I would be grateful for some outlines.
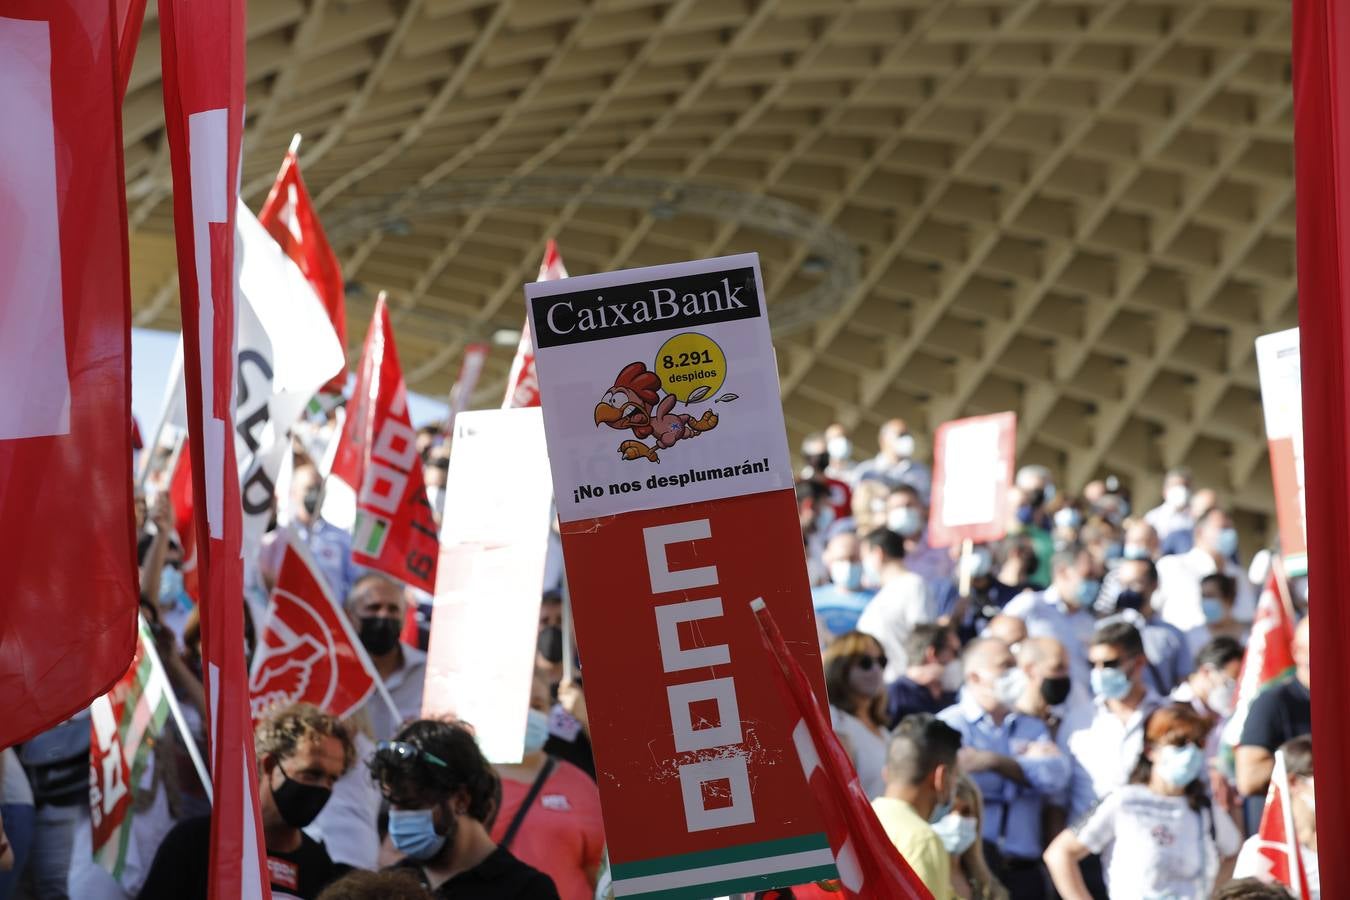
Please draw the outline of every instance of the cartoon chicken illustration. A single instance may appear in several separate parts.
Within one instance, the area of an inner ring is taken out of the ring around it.
[[[672,394],[661,395],[661,377],[640,362],[634,362],[624,367],[595,408],[594,419],[597,426],[604,424],[616,430],[630,430],[638,440],[623,440],[617,450],[624,460],[643,458],[659,463],[658,450],[670,448],[680,440],[695,437],[714,428],[719,423],[717,414],[707,409],[698,420],[688,414],[671,412],[678,398]],[[644,440],[653,437],[655,442],[649,446]]]

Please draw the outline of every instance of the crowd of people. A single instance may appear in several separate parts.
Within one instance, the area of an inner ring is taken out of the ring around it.
[[[936,898],[1113,898],[1280,897],[1250,847],[1278,750],[1283,749],[1295,822],[1312,884],[1317,876],[1306,618],[1295,639],[1296,675],[1256,699],[1232,748],[1220,739],[1236,703],[1238,675],[1269,552],[1244,569],[1232,520],[1213,491],[1197,489],[1184,470],[1168,473],[1161,504],[1141,512],[1114,479],[1091,483],[1076,498],[1059,491],[1048,469],[1026,465],[1016,475],[1006,539],[990,545],[934,547],[926,537],[931,476],[904,421],[884,424],[876,457],[854,463],[848,432],[838,425],[805,441],[797,498],[832,722],[886,833]],[[389,693],[342,720],[303,703],[271,708],[256,721],[257,800],[273,896],[312,898],[589,898],[609,896],[604,834],[581,685],[564,679],[565,634],[556,557],[546,579],[522,761],[493,767],[480,752],[470,723],[420,719],[430,598],[352,563],[350,534],[322,517],[323,481],[314,463],[330,435],[321,428],[296,440],[294,466],[277,505],[277,522],[246,566],[250,654],[287,539],[306,545]],[[137,507],[143,614],[188,727],[188,739],[166,727],[133,780],[133,817],[123,863],[114,874],[91,853],[88,712],[0,756],[0,898],[206,898],[211,804],[184,741],[204,742],[205,708],[198,617],[184,579],[188,568],[167,499],[167,471],[152,475],[150,496]],[[427,427],[417,438],[432,506],[442,513],[447,454],[437,429]],[[1306,610],[1305,589],[1294,579],[1292,600]]]
[[[1254,838],[1278,751],[1283,749],[1295,822],[1314,898],[1318,896],[1312,768],[1307,618],[1298,623],[1292,648],[1297,672],[1255,698],[1230,745],[1221,738],[1234,715],[1244,647],[1273,555],[1261,549],[1244,568],[1238,531],[1216,492],[1195,486],[1186,470],[1167,472],[1160,504],[1138,508],[1116,479],[1093,481],[1076,497],[1059,490],[1048,468],[1028,464],[1015,473],[1005,539],[986,545],[934,547],[927,537],[932,472],[916,456],[916,440],[904,421],[892,420],[880,428],[878,455],[855,463],[848,433],[841,425],[805,439],[797,497],[834,726],[887,833],[937,898],[1206,898],[1215,890],[1277,891],[1242,878],[1270,879],[1255,852]],[[1288,593],[1300,616],[1306,614],[1306,585],[1292,578]]]

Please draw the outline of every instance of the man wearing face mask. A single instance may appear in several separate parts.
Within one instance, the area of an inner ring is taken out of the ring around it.
[[[394,867],[412,872],[434,897],[455,900],[556,900],[560,896],[550,877],[524,863],[491,838],[486,822],[497,813],[495,797],[502,786],[469,730],[459,724],[435,720],[417,720],[401,728],[394,740],[379,743],[370,771],[390,805],[388,832],[394,847],[406,857]]]
[[[290,496],[290,522],[264,535],[259,560],[261,577],[268,592],[275,585],[285,548],[288,533],[305,546],[336,597],[345,597],[360,573],[351,558],[351,538],[349,532],[322,519],[319,514],[322,495],[322,480],[316,468],[309,462],[297,462],[292,473]]]
[[[492,839],[525,863],[550,876],[563,900],[589,900],[593,899],[605,842],[598,790],[593,780],[578,768],[545,752],[544,747],[549,735],[549,693],[544,679],[537,674],[532,687],[522,762],[518,764],[496,766],[502,785],[501,806],[491,831]]]
[[[1049,561],[1055,550],[1052,534],[1053,521],[1047,509],[1057,494],[1051,472],[1044,466],[1032,464],[1021,467],[1016,473],[1014,487],[1010,493],[1012,516],[1008,532],[1021,536],[1032,544],[1039,567],[1029,574],[1026,580],[1039,588],[1047,585],[1051,577]]]
[[[877,456],[860,464],[855,471],[857,481],[872,480],[881,481],[893,489],[907,484],[916,491],[923,503],[927,504],[931,485],[931,471],[926,465],[914,459],[916,444],[908,426],[903,419],[892,419],[881,427],[878,438],[879,450]]]
[[[1145,514],[1144,519],[1154,529],[1160,540],[1166,540],[1174,531],[1191,531],[1195,525],[1189,505],[1191,497],[1192,481],[1190,471],[1184,468],[1175,468],[1168,471],[1164,479],[1163,503]]]
[[[877,529],[864,539],[861,558],[866,572],[872,573],[881,587],[858,619],[857,629],[874,637],[882,646],[888,659],[885,675],[886,682],[894,681],[905,673],[908,663],[905,641],[915,625],[936,620],[936,614],[930,593],[923,579],[906,567],[903,537],[888,529]]]
[[[846,429],[841,423],[834,423],[825,430],[826,447],[830,458],[826,471],[829,476],[847,483],[852,481],[854,464],[852,458],[853,446]]]
[[[954,606],[947,618],[956,628],[958,637],[964,643],[979,635],[993,619],[1000,615],[1008,602],[1018,595],[1021,591],[1000,581],[995,575],[991,552],[983,546],[975,546],[969,556],[958,559],[958,566],[968,566],[969,580],[969,594],[965,597],[958,597]]]
[[[1072,684],[1069,669],[1068,655],[1060,642],[1050,636],[1025,639],[1017,649],[1017,662],[1027,676],[1027,686],[1016,706],[1018,712],[1038,718],[1045,723],[1051,740],[1056,740],[1070,696]]]
[[[364,707],[369,714],[375,740],[387,739],[405,721],[420,715],[427,653],[401,642],[399,638],[405,620],[407,599],[403,588],[387,576],[371,572],[358,579],[347,596],[346,612],[356,629],[360,640],[398,709],[399,719],[395,720],[387,704],[373,695]]]
[[[1091,609],[1100,589],[1099,570],[1091,554],[1082,547],[1074,546],[1054,554],[1051,560],[1052,582],[1050,587],[1040,592],[1024,592],[1004,606],[1004,615],[1024,619],[1029,637],[1055,637],[1069,654],[1071,675],[1076,686],[1088,684],[1087,646],[1097,624]]]
[[[1233,617],[1242,622],[1250,622],[1255,612],[1256,592],[1245,571],[1233,560],[1238,548],[1238,535],[1231,519],[1225,511],[1215,507],[1198,520],[1195,527],[1196,546],[1187,553],[1163,557],[1157,564],[1161,602],[1155,598],[1154,605],[1162,619],[1183,631],[1194,654],[1210,637],[1201,598],[1201,582],[1206,576],[1219,572],[1234,579],[1236,590]]]
[[[1145,722],[1149,714],[1165,701],[1148,688],[1143,677],[1147,664],[1140,632],[1126,621],[1104,625],[1096,632],[1088,652],[1091,665],[1090,684],[1094,702],[1075,707],[1068,713],[1059,733],[1059,743],[1073,763],[1068,796],[1069,822],[1077,821],[1108,793],[1126,783],[1141,753]]]
[[[951,898],[950,856],[930,823],[941,821],[952,808],[959,771],[958,755],[961,748],[961,734],[930,714],[920,713],[908,717],[900,723],[888,747],[884,773],[886,785],[884,795],[872,800],[872,806],[889,838],[935,898]]]
[[[956,694],[963,682],[959,657],[960,647],[955,635],[949,627],[931,623],[915,625],[905,645],[909,662],[905,674],[890,685],[887,694],[887,723],[893,730],[904,717],[915,713],[937,713],[956,702]]]
[[[353,763],[354,748],[346,727],[338,719],[304,703],[272,709],[255,727],[255,752],[258,764],[259,805],[273,897],[279,900],[290,898],[314,899],[339,873],[323,846],[300,830],[311,823],[330,798],[333,785]],[[164,837],[139,896],[145,900],[164,898],[208,898],[208,886],[211,819],[209,815],[182,821]]]
[[[1156,567],[1149,560],[1126,560],[1115,570],[1120,588],[1115,599],[1116,616],[1135,625],[1141,632],[1148,662],[1145,675],[1151,689],[1162,695],[1170,694],[1193,670],[1193,656],[1186,636],[1178,629],[1158,616],[1151,605],[1159,582]],[[1104,618],[1098,626],[1110,620]]]
[[[966,649],[963,659],[965,686],[960,702],[938,715],[962,735],[961,767],[978,786],[985,803],[984,838],[992,869],[1014,897],[1042,897],[1047,882],[1040,858],[1043,846],[1041,838],[1042,811],[1046,801],[1063,791],[1069,781],[1070,767],[1041,720],[1016,711],[1029,683],[1026,673],[1018,667],[1010,649],[1000,640],[988,638],[975,640]]]
[[[812,601],[823,645],[839,635],[855,630],[859,617],[877,592],[874,587],[865,586],[865,573],[857,535],[850,530],[834,535],[827,544],[822,558],[830,574],[830,583],[812,588]]]
[[[835,533],[836,529],[851,527],[852,507],[852,492],[849,483],[829,475],[830,458],[824,436],[819,434],[813,434],[804,439],[802,446],[802,453],[805,465],[802,477],[813,481],[825,489],[831,511],[830,534]]]
[[[934,548],[928,543],[926,530],[928,511],[917,490],[908,486],[902,486],[891,493],[887,500],[887,527],[905,538],[906,567],[923,578],[936,598],[946,594],[946,603],[939,603],[939,610],[948,609],[956,598],[952,578],[955,572],[955,563],[948,548]]]

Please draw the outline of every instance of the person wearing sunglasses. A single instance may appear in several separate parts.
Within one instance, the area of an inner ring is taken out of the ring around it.
[[[354,762],[354,747],[346,726],[338,719],[307,703],[273,707],[255,725],[254,740],[258,769],[258,799],[273,897],[312,899],[341,874],[323,845],[300,830],[311,823],[328,801],[335,783]],[[208,898],[211,815],[183,820],[166,834],[139,894],[140,898]]]
[[[1212,807],[1205,776],[1204,745],[1211,723],[1187,704],[1170,704],[1154,711],[1146,722],[1144,747],[1127,784],[1112,792],[1077,826],[1061,832],[1044,854],[1058,893],[1065,900],[1086,900],[1091,896],[1077,863],[1092,853],[1107,854],[1105,885],[1112,900],[1132,900],[1158,897],[1199,900],[1209,897],[1216,882],[1226,880],[1242,839],[1229,815]]]
[[[873,636],[852,630],[838,637],[826,647],[823,659],[826,686],[834,729],[849,754],[862,786],[869,798],[880,796],[886,787],[883,773],[890,733],[886,726],[886,687],[883,675],[888,660],[880,644]]]
[[[378,743],[369,769],[389,805],[388,832],[395,848],[405,857],[393,867],[411,871],[436,899],[453,900],[496,898],[503,900],[558,900],[558,893],[551,878],[522,862],[492,840],[489,829],[500,804],[500,782],[467,727],[453,722],[423,719],[405,725],[392,740]]]

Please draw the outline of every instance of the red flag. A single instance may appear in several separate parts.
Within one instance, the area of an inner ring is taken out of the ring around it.
[[[1259,694],[1269,687],[1285,679],[1294,672],[1295,665],[1292,653],[1295,625],[1291,618],[1289,605],[1283,600],[1276,575],[1273,570],[1268,577],[1266,586],[1259,598],[1238,681],[1238,694],[1234,714],[1230,717],[1222,735],[1222,744],[1229,748],[1237,746],[1251,705]]]
[[[507,389],[502,409],[540,406],[540,396],[535,368],[533,343],[528,319],[522,329],[520,341],[507,381]],[[546,245],[546,250],[536,281],[558,280],[569,277],[554,240],[549,239]]]
[[[824,816],[844,896],[858,898],[933,900],[930,892],[888,838],[871,807],[844,748],[840,744],[799,663],[792,656],[777,625],[762,598],[751,603],[768,652],[777,664],[774,669],[781,679],[781,685],[801,718],[793,733],[793,742],[813,795]]]
[[[191,447],[196,544],[201,590],[200,609],[204,683],[209,699],[210,764],[215,800],[211,822],[210,893],[212,898],[269,897],[260,815],[244,652],[244,618],[242,598],[242,512],[234,436],[236,338],[235,221],[244,108],[245,0],[159,0],[165,120],[173,180],[174,216],[183,328],[186,399]]]
[[[12,745],[70,716],[106,690],[124,672],[135,648],[138,593],[132,495],[128,251],[114,21],[108,0],[6,0],[0,14],[0,569],[5,576],[0,622],[0,746]]]
[[[275,181],[257,219],[296,264],[313,287],[328,314],[340,344],[345,351],[347,344],[345,316],[345,289],[339,262],[329,243],[301,174],[295,146],[287,152]],[[341,394],[345,386],[346,374],[345,366],[322,390],[328,393]]]
[[[141,32],[147,0],[116,0],[118,37],[117,58],[118,96],[119,105],[125,97]]]
[[[1266,879],[1276,881],[1288,888],[1298,900],[1308,900],[1311,896],[1301,851],[1293,819],[1287,771],[1283,751],[1276,750],[1275,763],[1257,836],[1256,852],[1260,859],[1260,868]]]
[[[1335,844],[1350,831],[1350,775],[1340,763],[1350,752],[1350,732],[1343,704],[1350,691],[1350,664],[1344,651],[1350,632],[1350,611],[1339,597],[1350,578],[1350,532],[1346,526],[1346,511],[1350,506],[1350,449],[1345,438],[1350,431],[1350,382],[1345,365],[1350,345],[1350,278],[1345,267],[1350,256],[1350,35],[1350,18],[1343,0],[1298,0],[1292,3],[1292,63],[1300,363],[1301,411],[1310,607],[1311,705],[1318,757],[1333,764],[1321,766],[1317,780],[1318,828]],[[1320,856],[1321,895],[1330,898],[1350,897],[1350,854],[1332,852]]]
[[[169,498],[174,514],[174,524],[181,546],[182,559],[181,568],[185,589],[195,602],[200,603],[201,599],[193,502],[192,468],[190,447],[184,442],[178,454],[177,462],[169,483]]]
[[[251,702],[255,719],[274,703],[306,702],[343,719],[362,705],[375,689],[375,676],[348,619],[306,553],[295,544],[288,544],[269,603],[265,623],[257,645],[250,681]]]
[[[353,531],[353,560],[362,565],[377,569],[430,594],[434,591],[436,562],[439,554],[439,542],[407,407],[407,393],[391,327],[385,296],[381,291],[363,349],[352,399],[331,472],[356,492],[357,517]]]
[[[460,373],[450,391],[444,435],[448,438],[453,437],[453,423],[458,413],[464,411],[470,402],[480,376],[489,348],[487,344],[475,343],[465,346]]]

